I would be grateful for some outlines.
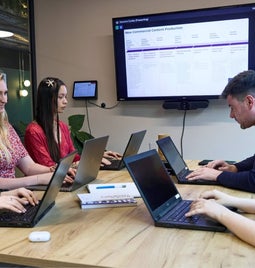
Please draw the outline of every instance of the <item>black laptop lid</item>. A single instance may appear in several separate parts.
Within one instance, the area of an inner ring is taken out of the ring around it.
[[[156,141],[159,147],[166,159],[169,164],[176,175],[177,175],[185,169],[188,170],[188,168],[186,164],[180,154],[171,138],[168,136],[166,137]]]
[[[152,150],[148,151],[136,155],[127,157],[124,159],[126,166],[140,193],[143,198],[145,203],[153,218],[157,219],[166,213],[167,210],[182,200],[180,195],[174,184],[171,179],[156,150]]]
[[[74,157],[77,152],[76,150],[65,157],[61,159],[55,170],[44,194],[39,206],[40,206],[35,216],[34,221],[33,219],[34,224],[38,222],[47,211],[49,207],[51,207],[55,202],[56,197],[59,191],[67,173],[73,161]]]

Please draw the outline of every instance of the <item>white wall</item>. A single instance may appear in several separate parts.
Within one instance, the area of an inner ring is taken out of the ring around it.
[[[38,82],[46,76],[55,76],[61,78],[67,85],[69,89],[69,106],[62,118],[66,122],[69,115],[79,113],[87,113],[84,101],[74,101],[71,97],[73,80],[98,79],[99,89],[97,104],[106,103],[106,107],[117,105],[116,96],[114,62],[111,20],[114,17],[144,14],[227,5],[247,3],[254,1],[205,0],[181,0],[177,1],[171,0],[82,0],[35,0],[36,53]],[[182,129],[184,111],[174,110],[163,110],[161,101],[149,101],[147,102],[121,102],[115,109],[102,109],[88,104],[88,112],[91,130],[94,136],[110,134],[108,148],[117,151],[122,152],[131,132],[147,128],[147,133],[141,148],[141,152],[155,146],[155,141],[159,133],[166,133],[171,135],[179,149]],[[238,124],[229,118],[229,110],[224,100],[213,100],[207,109],[201,109],[187,112],[183,142],[184,154],[185,159],[212,159],[217,158],[239,160],[254,153],[254,143],[253,139],[255,128],[251,128],[247,130],[241,130]],[[83,129],[88,130],[87,123]]]

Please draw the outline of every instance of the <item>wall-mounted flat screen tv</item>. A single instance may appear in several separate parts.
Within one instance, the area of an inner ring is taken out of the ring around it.
[[[117,99],[121,101],[126,100],[151,100],[155,99],[168,100],[198,100],[218,98],[228,81],[239,72],[249,69],[254,69],[255,65],[255,2],[254,4],[236,5],[220,7],[145,15],[112,18],[116,77]]]

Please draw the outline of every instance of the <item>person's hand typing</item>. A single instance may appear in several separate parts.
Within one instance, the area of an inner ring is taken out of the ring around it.
[[[111,163],[109,160],[103,157],[101,162],[101,166],[108,165],[112,164]]]
[[[206,167],[216,169],[222,171],[237,172],[237,169],[235,165],[231,165],[226,162],[223,160],[216,160],[209,162],[206,166]]]
[[[203,214],[208,216],[219,221],[220,221],[221,215],[226,211],[228,211],[228,209],[220,204],[219,204],[213,200],[208,200],[201,198],[198,199],[193,201],[190,207],[190,211],[185,214],[186,217],[190,217],[199,214]]]
[[[218,176],[223,172],[212,168],[205,167],[201,167],[201,168],[195,170],[186,177],[187,179],[192,181],[193,180],[203,179],[204,180],[209,180],[216,181]]]
[[[117,152],[109,151],[105,151],[103,157],[109,159],[121,159],[122,156],[118,153]]]
[[[227,206],[232,206],[234,203],[234,199],[236,199],[232,196],[215,189],[214,190],[206,191],[201,194],[200,197],[201,198],[209,200],[214,200],[218,203]]]
[[[34,205],[38,204],[38,200],[36,196],[32,191],[23,187],[17,189],[4,192],[1,193],[0,200],[0,209],[6,209],[19,213],[23,213],[27,210],[23,206],[29,203],[34,206]]]
[[[64,181],[63,182],[63,183],[67,183],[72,184],[74,180],[76,173],[76,169],[72,168],[69,168],[69,169],[66,176],[65,177]]]

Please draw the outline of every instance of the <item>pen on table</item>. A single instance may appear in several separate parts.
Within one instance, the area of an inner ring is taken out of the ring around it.
[[[102,189],[117,188],[126,188],[126,185],[121,185],[117,186],[113,185],[107,185],[103,186],[97,186],[96,189]]]

